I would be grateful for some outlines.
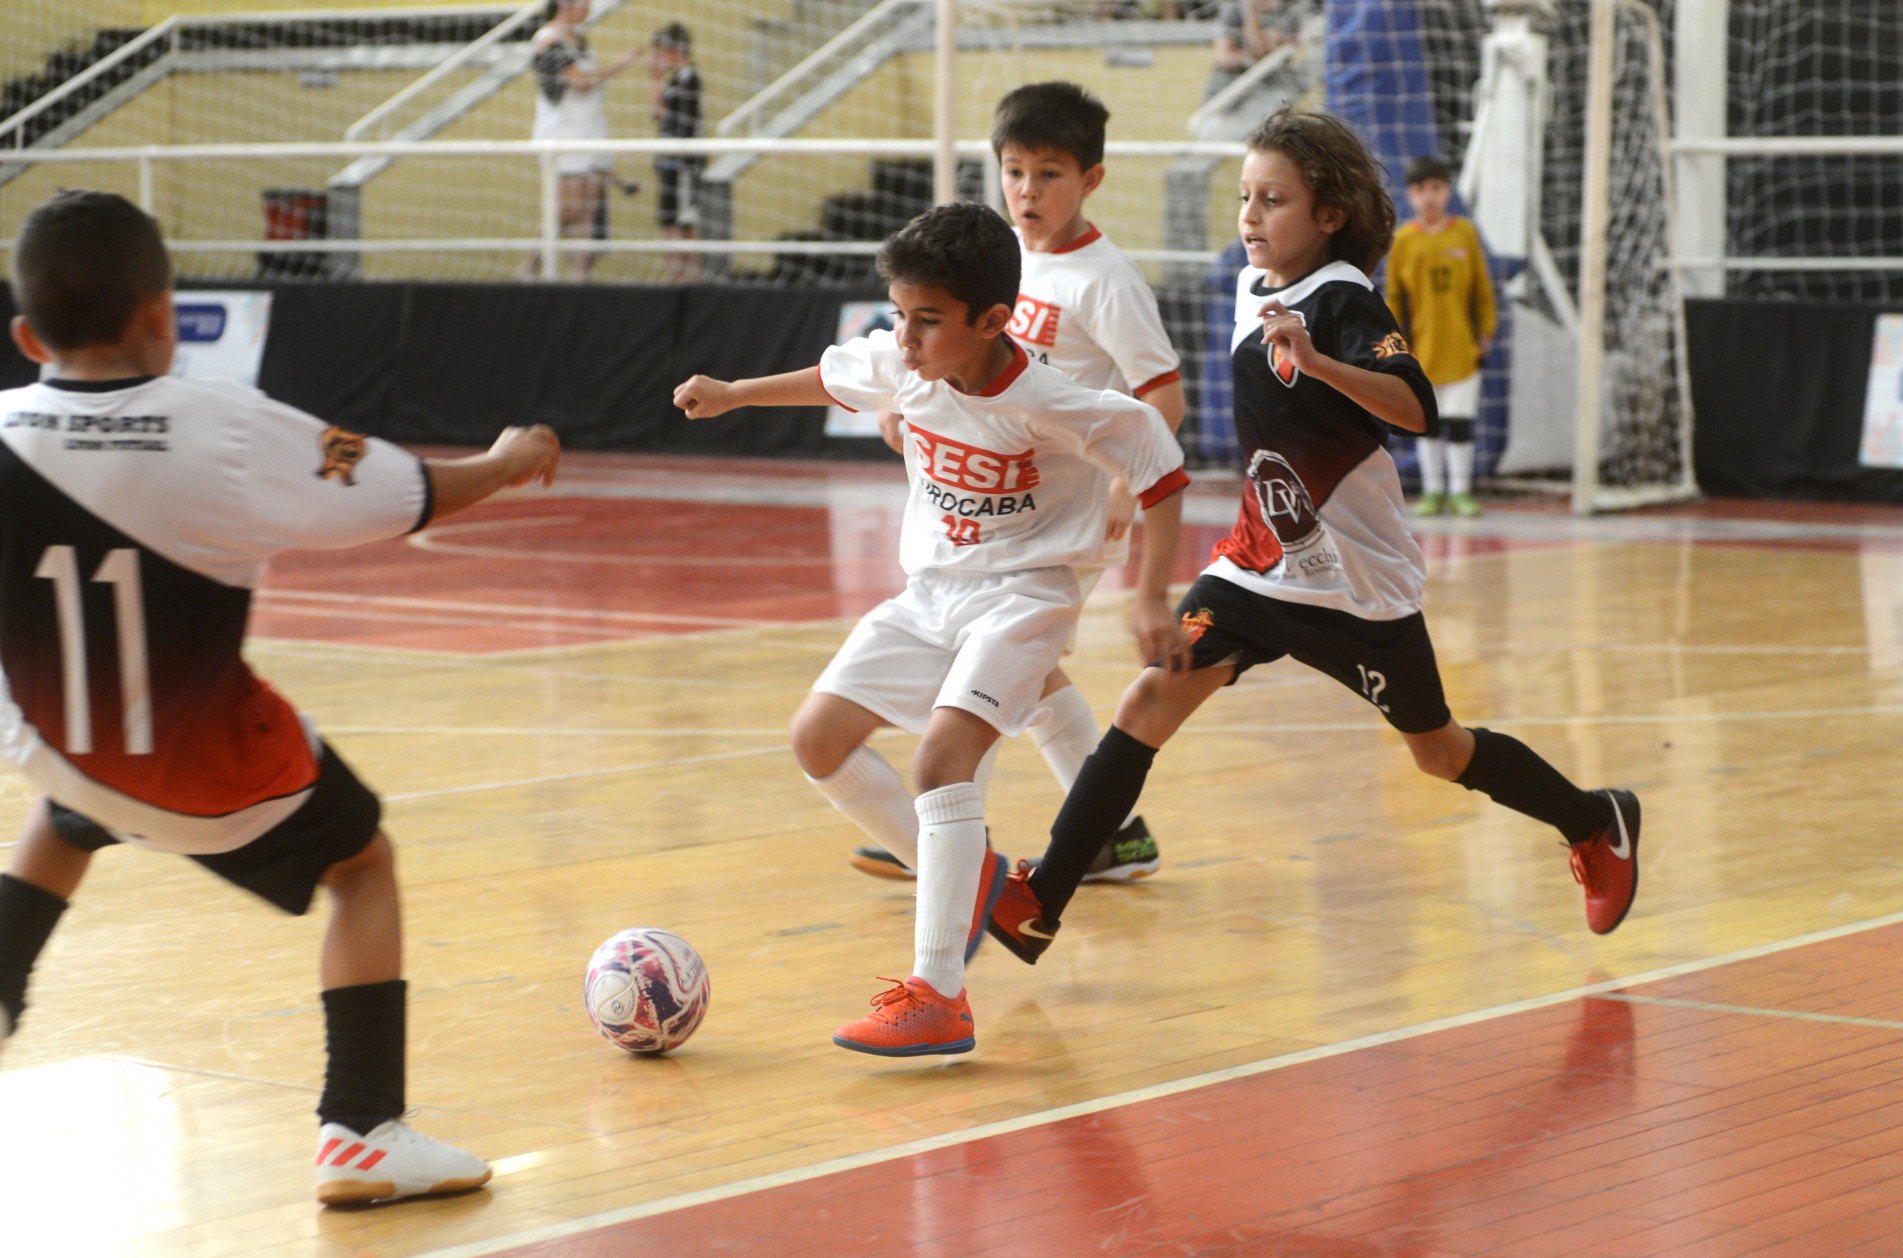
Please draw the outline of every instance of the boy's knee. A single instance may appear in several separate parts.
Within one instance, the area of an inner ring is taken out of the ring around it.
[[[1453,739],[1415,739],[1409,741],[1409,746],[1418,769],[1430,776],[1446,781],[1454,781],[1463,773],[1472,754],[1471,743]]]
[[[803,710],[795,715],[789,731],[791,748],[803,772],[815,779],[826,778],[837,772],[853,748],[839,746],[837,734],[822,720]]]
[[[354,855],[330,866],[321,881],[326,886],[334,889],[340,886],[372,880],[394,880],[395,872],[394,847],[380,830],[364,848]]]

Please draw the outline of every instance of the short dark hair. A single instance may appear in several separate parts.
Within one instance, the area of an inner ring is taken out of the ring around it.
[[[1005,95],[996,107],[991,142],[995,153],[1008,144],[1026,151],[1053,149],[1073,155],[1084,171],[1102,163],[1109,112],[1106,106],[1084,87],[1068,81],[1048,81],[1020,86]]]
[[[687,52],[691,47],[691,37],[687,27],[679,21],[672,21],[655,31],[650,40],[650,45],[657,48]]]
[[[1021,268],[1020,244],[1008,224],[992,209],[979,202],[955,202],[941,205],[920,214],[886,241],[877,258],[879,272],[887,281],[936,286],[966,304],[968,324],[995,305],[1016,306]]]
[[[1396,216],[1385,170],[1347,123],[1332,115],[1289,108],[1279,110],[1255,128],[1245,140],[1251,152],[1280,151],[1298,167],[1318,206],[1334,206],[1347,214],[1343,226],[1333,234],[1330,244],[1331,258],[1347,261],[1365,273],[1372,273],[1392,245]]]
[[[1437,156],[1416,156],[1409,163],[1404,172],[1404,182],[1409,187],[1432,180],[1439,180],[1451,184],[1453,180],[1453,169],[1447,161]]]
[[[12,274],[15,300],[30,329],[51,350],[64,351],[117,342],[124,336],[140,303],[171,288],[171,264],[157,222],[124,197],[100,191],[63,190],[32,211],[22,223],[13,249]]]

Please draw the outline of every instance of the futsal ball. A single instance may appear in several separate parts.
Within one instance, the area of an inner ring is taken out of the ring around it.
[[[591,1022],[606,1040],[633,1054],[660,1054],[678,1047],[690,1037],[703,1018],[711,993],[705,964],[692,946],[675,933],[655,928],[631,928],[609,938],[598,947],[589,961],[584,984],[584,1004]]]

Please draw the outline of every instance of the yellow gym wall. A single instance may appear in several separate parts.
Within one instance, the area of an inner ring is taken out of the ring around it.
[[[340,138],[350,123],[418,77],[407,71],[346,71],[325,87],[288,72],[173,75],[81,136],[75,147]],[[1111,139],[1181,140],[1186,117],[1200,104],[1208,49],[1194,45],[1159,48],[1150,67],[1109,66],[1099,50],[1074,49],[959,54],[960,137],[985,138],[995,100],[1017,82],[1069,77],[1099,93],[1112,108]],[[361,209],[364,237],[532,237],[539,221],[538,169],[532,158],[400,160],[367,186]],[[333,160],[160,162],[154,166],[154,207],[171,238],[262,241],[265,188],[321,188],[345,163]],[[869,188],[868,159],[784,157],[760,160],[738,183],[734,235],[748,240],[816,230],[824,197]],[[803,135],[927,138],[931,132],[933,56],[921,53],[896,57],[815,121]],[[1163,159],[1112,159],[1105,187],[1090,202],[1089,215],[1126,249],[1162,248]],[[128,166],[48,166],[0,187],[0,237],[12,236],[21,216],[59,186],[92,186],[135,194],[137,174]],[[514,273],[522,258],[514,254],[366,254],[363,273],[374,278],[503,279]],[[445,139],[527,138],[534,110],[533,77],[524,75],[438,136]],[[707,130],[740,103],[745,83],[744,40],[712,38],[700,28],[695,51],[706,85]],[[600,22],[591,37],[598,57],[607,61],[671,19],[694,24],[704,10],[675,0],[626,5]],[[656,238],[654,173],[647,158],[618,162],[618,173],[644,185],[635,199],[608,193],[615,236]],[[606,88],[611,135],[651,136],[645,75],[639,61]],[[607,255],[596,269],[602,279],[638,281],[657,277],[664,261],[654,255]],[[1219,167],[1211,182],[1210,245],[1219,249],[1234,231],[1226,189],[1234,169]],[[248,276],[250,255],[185,253],[178,258],[184,274]],[[257,0],[192,0],[187,11],[249,11],[319,7]],[[101,21],[114,6],[97,2],[83,7]],[[738,258],[735,265],[752,270],[767,259]],[[145,16],[182,7],[147,3]],[[25,0],[53,11],[52,0]]]

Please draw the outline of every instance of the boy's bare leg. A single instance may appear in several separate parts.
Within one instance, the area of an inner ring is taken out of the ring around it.
[[[401,913],[393,847],[380,831],[358,855],[329,867],[321,881],[331,894],[331,915],[320,953],[320,981],[324,990],[393,981],[401,977]]]
[[[64,900],[69,900],[89,867],[93,854],[59,839],[52,825],[47,801],[42,797],[30,810],[10,861],[7,874]]]

